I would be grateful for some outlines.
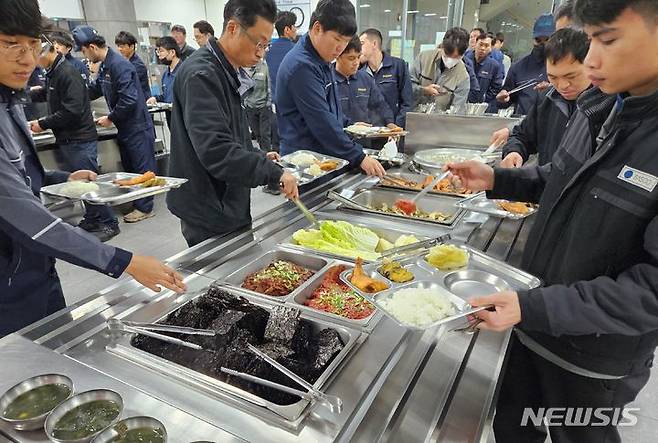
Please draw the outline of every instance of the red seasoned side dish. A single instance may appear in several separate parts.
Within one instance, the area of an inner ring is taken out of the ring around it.
[[[291,262],[279,260],[272,263],[263,269],[247,276],[242,285],[243,288],[256,292],[272,296],[284,296],[289,294],[314,275],[314,272]]]
[[[351,319],[357,320],[365,318],[371,315],[375,309],[373,305],[362,297],[358,295],[345,284],[341,281],[339,276],[347,267],[343,265],[339,265],[329,268],[320,285],[305,302],[305,305],[318,310],[330,313]]]

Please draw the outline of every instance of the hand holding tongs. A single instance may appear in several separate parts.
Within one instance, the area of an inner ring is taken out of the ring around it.
[[[509,95],[520,91],[529,87],[536,86],[541,80],[541,76],[534,78],[523,82],[517,87],[508,92]]]
[[[166,335],[153,332],[154,331],[177,333],[191,335],[215,336],[216,332],[212,330],[201,329],[159,324],[133,322],[125,321],[116,318],[112,318],[107,321],[108,328],[112,331],[116,331],[140,334],[174,344],[199,350],[203,349],[201,346]]]
[[[307,396],[309,396],[319,401],[322,405],[327,407],[332,413],[340,413],[342,410],[342,400],[336,396],[327,394],[317,389],[311,384],[284,366],[279,363],[257,348],[250,344],[248,344],[249,350],[267,362],[275,368],[303,387],[308,390]],[[271,384],[275,382],[270,382],[269,386],[278,389]]]

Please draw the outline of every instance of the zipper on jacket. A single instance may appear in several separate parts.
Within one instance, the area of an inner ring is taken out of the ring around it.
[[[19,245],[18,248],[18,261],[13,271],[10,275],[8,279],[8,286],[11,286],[13,278],[17,273],[20,266],[22,262],[22,249]]]

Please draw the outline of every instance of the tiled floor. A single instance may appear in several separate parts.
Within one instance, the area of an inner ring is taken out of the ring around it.
[[[167,210],[163,197],[157,197],[156,202],[156,216],[145,221],[133,225],[121,223],[122,233],[110,241],[110,244],[142,254],[151,255],[161,259],[165,259],[185,249],[187,246],[180,232],[179,220]],[[621,427],[620,431],[624,442],[633,443],[646,443],[658,441],[658,376],[656,371],[635,402],[628,407],[640,408],[638,422],[634,427]],[[106,276],[59,261],[57,267],[60,274],[65,295],[68,303],[72,304],[111,285],[114,280]],[[255,217],[285,200],[282,196],[274,197],[257,189],[252,192],[252,215]],[[80,214],[79,209],[73,212],[69,211],[59,215],[70,221],[76,221]]]

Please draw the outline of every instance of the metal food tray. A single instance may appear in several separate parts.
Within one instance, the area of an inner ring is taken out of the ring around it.
[[[377,160],[381,163],[389,163],[394,166],[400,166],[408,161],[408,157],[406,154],[398,152],[394,158],[384,158],[380,157],[380,150],[371,149],[367,148],[363,148],[363,152],[373,158]]]
[[[328,265],[329,261],[322,257],[306,254],[299,251],[286,250],[276,246],[276,248],[262,255],[253,261],[226,276],[226,277],[217,282],[221,284],[227,284],[258,297],[263,297],[273,301],[284,302],[298,294],[306,286],[317,277],[321,270],[325,269]],[[291,262],[310,270],[314,271],[314,275],[304,282],[289,294],[279,297],[260,293],[243,288],[242,285],[248,275],[263,269],[273,262],[279,260],[283,260]]]
[[[431,237],[419,235],[405,231],[389,228],[383,228],[362,223],[351,222],[352,225],[370,229],[381,238],[393,243],[403,235],[414,235],[418,241],[427,240]],[[336,260],[346,261],[353,264],[356,259],[351,257],[334,254],[309,248],[296,244],[291,234],[283,243],[281,246],[286,249],[296,250],[321,256],[330,258]],[[339,221],[339,220],[348,221],[338,217],[331,217],[325,214],[315,214],[319,222],[326,220]],[[303,229],[314,229],[310,225]],[[367,263],[369,260],[364,259]]]
[[[413,181],[421,185],[424,181],[426,176],[415,173],[407,173],[398,172],[386,174],[391,177],[409,181]],[[415,188],[399,186],[391,183],[385,183],[383,178],[381,179],[377,186],[379,187],[395,189],[402,189],[414,192],[419,192],[423,188]],[[475,195],[472,193],[468,194],[460,193],[441,192],[434,189],[428,192],[431,194],[445,195],[455,197],[465,198]]]
[[[424,169],[431,172],[441,170],[445,164],[449,163],[460,162],[479,159],[489,164],[493,164],[498,157],[499,159],[499,154],[495,153],[483,157],[483,152],[476,149],[456,148],[438,148],[434,149],[429,149],[416,152],[413,157],[414,162]],[[442,156],[442,160],[437,160],[436,156]]]
[[[292,153],[282,156],[281,160],[286,163],[285,169],[292,173],[294,175],[299,174],[300,179],[304,181],[303,185],[326,176],[327,175],[335,172],[347,166],[350,163],[346,160],[331,156],[307,150],[299,150]],[[289,162],[289,159],[293,156],[300,153],[304,153],[312,155],[320,162],[327,161],[337,161],[340,163],[335,170],[325,172],[321,175],[316,177],[304,171],[311,165],[303,166],[298,166]]]
[[[379,131],[375,132],[371,131],[366,133],[352,131],[347,127],[343,130],[353,137],[358,139],[362,138],[373,139],[379,138],[398,137],[405,136],[409,134],[409,132],[405,130],[396,132],[392,131],[386,131],[380,130],[383,129],[388,129],[384,127],[366,127],[370,129],[377,128],[381,128]]]
[[[449,215],[447,219],[442,221],[408,216],[400,214],[390,213],[383,212],[375,209],[365,209],[360,210],[342,205],[338,206],[339,209],[368,213],[380,216],[400,218],[404,220],[435,224],[448,227],[454,226],[464,213],[464,210],[456,206],[457,198],[441,195],[429,196],[425,195],[416,202],[417,207],[427,212],[439,212]],[[397,200],[403,199],[408,200],[414,197],[414,193],[383,188],[371,188],[360,192],[354,195],[351,200],[362,205],[371,207],[386,204],[391,208]]]
[[[312,400],[302,399],[296,403],[286,406],[278,405],[237,387],[132,346],[131,339],[136,334],[121,334],[117,339],[106,347],[109,352],[146,368],[194,387],[211,396],[231,401],[249,411],[254,411],[250,405],[255,405],[276,415],[268,414],[261,410],[256,409],[256,415],[292,429],[297,429],[303,420],[310,412]],[[301,318],[311,323],[315,334],[323,328],[333,328],[338,332],[345,346],[327,367],[313,385],[317,389],[323,389],[342,368],[345,363],[354,353],[367,336],[367,334],[347,326],[328,322],[314,316],[309,316],[301,309]],[[258,297],[254,297],[242,291],[226,288],[222,289],[237,296],[242,296],[252,303],[269,311],[280,304]],[[174,303],[172,308],[150,322],[161,322],[172,312],[181,308],[186,304],[203,295],[202,293],[186,294],[179,297],[180,302]]]
[[[380,262],[363,265],[364,272],[371,277],[385,282],[390,285],[390,289],[374,294],[369,294],[361,291],[350,282],[351,269],[343,272],[340,276],[345,283],[367,299],[372,301],[382,311],[404,326],[414,329],[419,329],[414,326],[403,324],[389,314],[377,302],[384,297],[389,297],[398,290],[407,287],[427,287],[433,285],[441,287],[460,299],[461,303],[451,299],[457,306],[464,306],[470,298],[507,290],[529,290],[540,286],[542,282],[538,278],[498,260],[491,258],[482,252],[461,243],[459,247],[465,250],[469,255],[468,264],[463,268],[447,270],[438,270],[426,261],[427,252],[419,254],[403,259],[395,260],[405,268],[414,274],[414,279],[404,283],[396,283],[381,275],[378,270],[382,263]],[[452,316],[426,327],[431,327],[456,319]],[[468,315],[465,310],[459,316]]]
[[[81,200],[91,204],[108,205],[115,206],[143,198],[167,192],[172,189],[178,188],[189,180],[185,179],[161,176],[156,177],[166,179],[166,184],[162,186],[157,186],[145,188],[138,185],[132,186],[121,186],[111,183],[115,180],[119,180],[128,179],[140,176],[141,174],[121,172],[99,175],[94,183],[98,185],[99,190],[94,192],[88,192],[83,194],[79,197],[72,197],[62,192],[62,188],[68,184],[68,182],[46,186],[41,188],[41,192],[46,195],[63,199],[76,201]]]
[[[488,199],[485,193],[480,193],[468,198],[464,199],[458,202],[457,205],[465,210],[482,213],[497,217],[518,220],[525,218],[533,214],[537,211],[538,207],[534,206],[525,214],[518,214],[507,211],[499,207],[497,203],[506,200],[494,199]]]

